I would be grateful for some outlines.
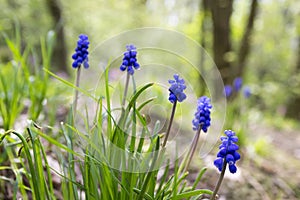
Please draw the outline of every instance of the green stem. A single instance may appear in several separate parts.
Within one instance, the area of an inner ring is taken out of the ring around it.
[[[164,141],[162,145],[163,149],[165,147],[169,136],[170,132],[174,117],[177,103],[177,100],[175,100],[175,103],[174,101],[173,106],[171,114],[170,120],[166,134]]]
[[[132,133],[131,137],[130,152],[134,152],[136,140],[136,130],[137,126],[136,128],[137,123],[136,118],[136,102],[134,102],[133,105],[132,120],[133,124],[132,125]],[[136,86],[134,76],[132,76],[133,92],[135,96],[136,93]]]
[[[201,129],[203,127],[200,127],[196,133],[195,137],[194,137],[192,145],[188,153],[189,155],[190,153],[190,157],[188,154],[187,157],[188,159],[184,169],[183,172],[183,173],[186,172],[189,166],[195,152],[197,147],[198,142],[200,137]]]
[[[128,90],[129,82],[130,75],[127,71],[127,74],[125,86],[123,98],[122,103],[122,108],[124,108],[127,94]]]
[[[75,91],[73,105],[73,114],[75,120],[76,109],[77,110],[78,95],[78,91],[76,88]],[[80,79],[81,66],[79,66],[77,71],[76,78],[76,82],[75,84],[78,89],[79,85]]]
[[[211,200],[215,200],[217,193],[221,185],[222,181],[223,180],[226,169],[226,164],[227,166],[226,159],[227,158],[224,158],[223,163],[222,170],[220,175],[216,186],[210,199]]]
[[[200,125],[199,129],[196,133],[194,137],[191,145],[188,152],[187,153],[184,157],[183,161],[181,163],[177,173],[179,175],[183,169],[184,168],[183,174],[188,168],[188,166],[186,166],[186,164],[189,158],[189,160],[190,160],[188,165],[189,165],[193,156],[194,155],[190,156],[192,151],[194,150],[192,149],[196,149],[195,144],[196,142],[196,146],[200,137],[200,133],[202,128],[202,125]]]

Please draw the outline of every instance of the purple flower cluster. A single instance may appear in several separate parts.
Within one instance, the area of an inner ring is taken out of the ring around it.
[[[232,87],[231,85],[225,85],[224,88],[224,94],[226,98],[228,98],[234,93],[238,93],[242,88],[243,83],[243,79],[240,77],[238,77],[234,79]],[[249,98],[251,95],[251,91],[249,87],[247,86],[245,86],[243,90],[243,93],[246,98]]]
[[[225,85],[224,88],[224,93],[226,98],[230,97],[232,93],[232,86],[230,85]]]
[[[237,92],[241,89],[243,81],[241,77],[238,77],[234,79],[233,84],[234,90]]]
[[[246,98],[249,98],[251,95],[251,91],[250,87],[246,86],[245,86],[243,90],[243,93]]]
[[[186,99],[186,96],[184,92],[182,91],[186,89],[185,81],[184,80],[180,78],[178,74],[176,74],[172,77],[174,77],[174,80],[170,80],[168,81],[171,85],[169,89],[170,94],[169,95],[169,100],[172,104],[173,103],[176,101],[181,102]]]
[[[205,132],[207,132],[208,128],[210,125],[211,119],[210,117],[212,106],[208,97],[204,96],[203,96],[199,98],[197,104],[197,111],[196,111],[194,120],[192,122],[193,126],[193,130],[199,130],[200,128]]]
[[[136,59],[137,53],[136,48],[135,46],[131,44],[126,46],[127,51],[124,54],[123,61],[120,67],[121,72],[122,71],[125,71],[127,68],[127,72],[131,75],[135,74],[134,73],[134,69],[136,70],[140,68],[140,66],[138,62],[137,61],[137,57]]]
[[[79,39],[77,43],[77,47],[75,48],[75,52],[72,56],[72,57],[74,61],[72,64],[73,69],[74,68],[77,68],[81,66],[83,63],[84,68],[89,68],[88,57],[89,51],[88,53],[89,43],[88,36],[83,34],[81,34],[80,36],[79,34]]]
[[[220,138],[222,142],[222,143],[219,147],[219,151],[217,155],[217,159],[214,160],[214,165],[219,169],[217,170],[222,171],[223,165],[225,161],[229,166],[229,170],[231,173],[235,173],[237,170],[236,164],[235,166],[236,161],[240,159],[240,155],[237,151],[239,148],[240,147],[236,144],[234,143],[238,142],[238,138],[232,130],[225,130],[224,133],[225,133],[227,137],[223,136]]]

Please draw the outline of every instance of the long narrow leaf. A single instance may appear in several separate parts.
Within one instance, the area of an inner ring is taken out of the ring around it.
[[[179,200],[188,198],[194,196],[202,194],[207,194],[211,195],[213,192],[211,190],[205,189],[197,189],[199,190],[195,190],[187,192],[186,192],[179,194],[172,199],[177,200]]]

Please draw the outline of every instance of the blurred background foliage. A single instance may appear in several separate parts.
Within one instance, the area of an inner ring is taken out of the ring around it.
[[[92,43],[96,44],[119,33],[133,28],[150,27],[161,27],[182,32],[193,39],[200,43],[214,59],[223,77],[225,84],[230,84],[236,76],[241,76],[250,87],[253,95],[253,102],[261,109],[284,116],[299,118],[300,104],[299,76],[300,64],[300,2],[296,0],[263,0],[241,1],[226,0],[212,1],[205,0],[201,1],[191,0],[125,0],[121,1],[111,0],[68,1],[56,0],[0,0],[1,9],[0,18],[0,30],[7,35],[14,35],[16,25],[20,27],[22,40],[22,44],[29,44],[38,48],[41,36],[46,36],[49,30],[54,30],[57,34],[57,42],[52,63],[52,69],[63,71],[69,74],[70,59],[75,39],[80,33],[87,33]],[[10,54],[2,37],[0,41],[0,55],[2,61],[9,60]]]
[[[13,60],[17,61],[7,44],[7,37],[14,44],[26,60],[24,69],[33,70],[34,79],[30,77],[23,83],[17,84],[23,87],[28,87],[27,91],[20,87],[15,98],[20,105],[27,99],[39,101],[44,110],[42,117],[32,116],[30,118],[48,119],[48,124],[52,126],[64,119],[67,111],[58,105],[67,106],[66,102],[60,99],[62,93],[66,96],[67,90],[60,82],[48,86],[43,75],[38,72],[43,67],[48,67],[60,76],[65,75],[71,77],[74,72],[71,68],[71,57],[79,34],[84,33],[88,35],[91,43],[91,51],[98,44],[122,32],[136,28],[151,27],[160,27],[181,32],[201,44],[217,64],[225,84],[231,84],[236,77],[243,77],[243,84],[248,86],[251,91],[251,98],[246,98],[240,93],[234,97],[229,99],[226,128],[232,127],[239,135],[241,144],[249,156],[249,163],[244,162],[242,166],[250,166],[248,172],[251,179],[257,172],[257,180],[263,183],[266,181],[265,191],[275,191],[272,180],[264,178],[281,178],[292,184],[291,189],[295,191],[295,196],[300,197],[299,182],[295,176],[299,163],[299,126],[296,121],[300,119],[300,0],[140,0],[90,0],[86,1],[76,0],[0,0],[1,9],[0,16],[0,69],[6,82],[11,84],[12,74],[4,67],[16,64]],[[34,92],[26,96],[21,92],[35,91],[39,93],[39,87],[44,80],[47,91],[40,99],[36,97]],[[50,53],[45,50],[53,44],[48,40],[55,31],[56,40],[50,65]],[[162,91],[156,90],[158,99],[164,95]],[[252,168],[254,165],[265,175],[260,177],[260,173]],[[250,186],[261,192],[249,178]],[[15,113],[24,113],[22,104]],[[6,127],[0,127],[6,129],[11,128],[11,119]],[[15,85],[9,85],[9,90],[16,90]],[[262,121],[272,125],[270,129]],[[190,127],[190,120],[184,119]],[[42,55],[43,50],[42,45],[47,56]],[[0,101],[4,91],[0,91]],[[272,170],[277,161],[278,167]],[[231,196],[239,193],[232,193],[228,190]],[[261,199],[250,194],[254,199]],[[5,97],[10,97],[9,91]],[[17,96],[23,95],[23,100]],[[41,38],[48,38],[44,42]],[[0,148],[0,155],[4,150]],[[25,109],[30,107],[24,104]],[[256,155],[251,159],[251,154]],[[291,176],[295,178],[292,182]],[[18,128],[18,124],[13,128]],[[0,157],[0,161],[5,160]],[[290,118],[295,120],[286,120]]]

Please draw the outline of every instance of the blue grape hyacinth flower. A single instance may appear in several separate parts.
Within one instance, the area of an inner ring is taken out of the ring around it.
[[[232,87],[229,85],[225,85],[224,88],[224,94],[226,98],[229,98],[231,96],[232,92]]]
[[[232,173],[236,173],[237,169],[236,165],[236,161],[240,159],[240,155],[237,151],[239,148],[240,147],[236,144],[234,143],[238,142],[238,137],[236,136],[234,131],[230,130],[225,130],[224,132],[226,136],[221,136],[220,140],[221,138],[222,143],[219,147],[219,151],[217,155],[217,157],[214,161],[214,165],[218,168],[219,171],[222,171],[222,169],[225,161],[229,166],[229,171]]]
[[[79,39],[77,43],[77,47],[75,48],[75,52],[72,56],[72,57],[74,61],[72,64],[72,67],[75,68],[79,68],[83,63],[84,68],[89,68],[88,57],[89,51],[88,53],[89,43],[88,36],[84,34],[80,34],[82,35],[79,35]]]
[[[249,98],[251,95],[251,91],[250,87],[246,86],[245,86],[243,90],[243,95],[244,93],[245,98]]]
[[[134,69],[136,70],[140,68],[140,66],[138,62],[136,57],[137,55],[137,51],[135,46],[131,44],[126,46],[127,51],[124,54],[123,60],[121,65],[120,68],[121,71],[125,71],[127,68],[127,72],[131,75],[135,74],[134,73]]]
[[[173,103],[176,101],[181,102],[186,99],[186,96],[184,92],[183,92],[186,88],[185,82],[184,80],[180,78],[178,74],[176,74],[172,77],[174,77],[174,80],[170,80],[168,81],[171,85],[169,89],[169,100],[172,104]]]
[[[241,77],[238,77],[234,79],[233,84],[234,90],[237,92],[241,89],[243,81]]]
[[[199,98],[197,104],[197,110],[195,113],[195,117],[192,122],[193,126],[193,130],[199,130],[200,128],[205,132],[207,132],[209,125],[210,127],[211,119],[210,117],[212,106],[210,102],[210,98],[206,97],[207,96],[203,96]]]

